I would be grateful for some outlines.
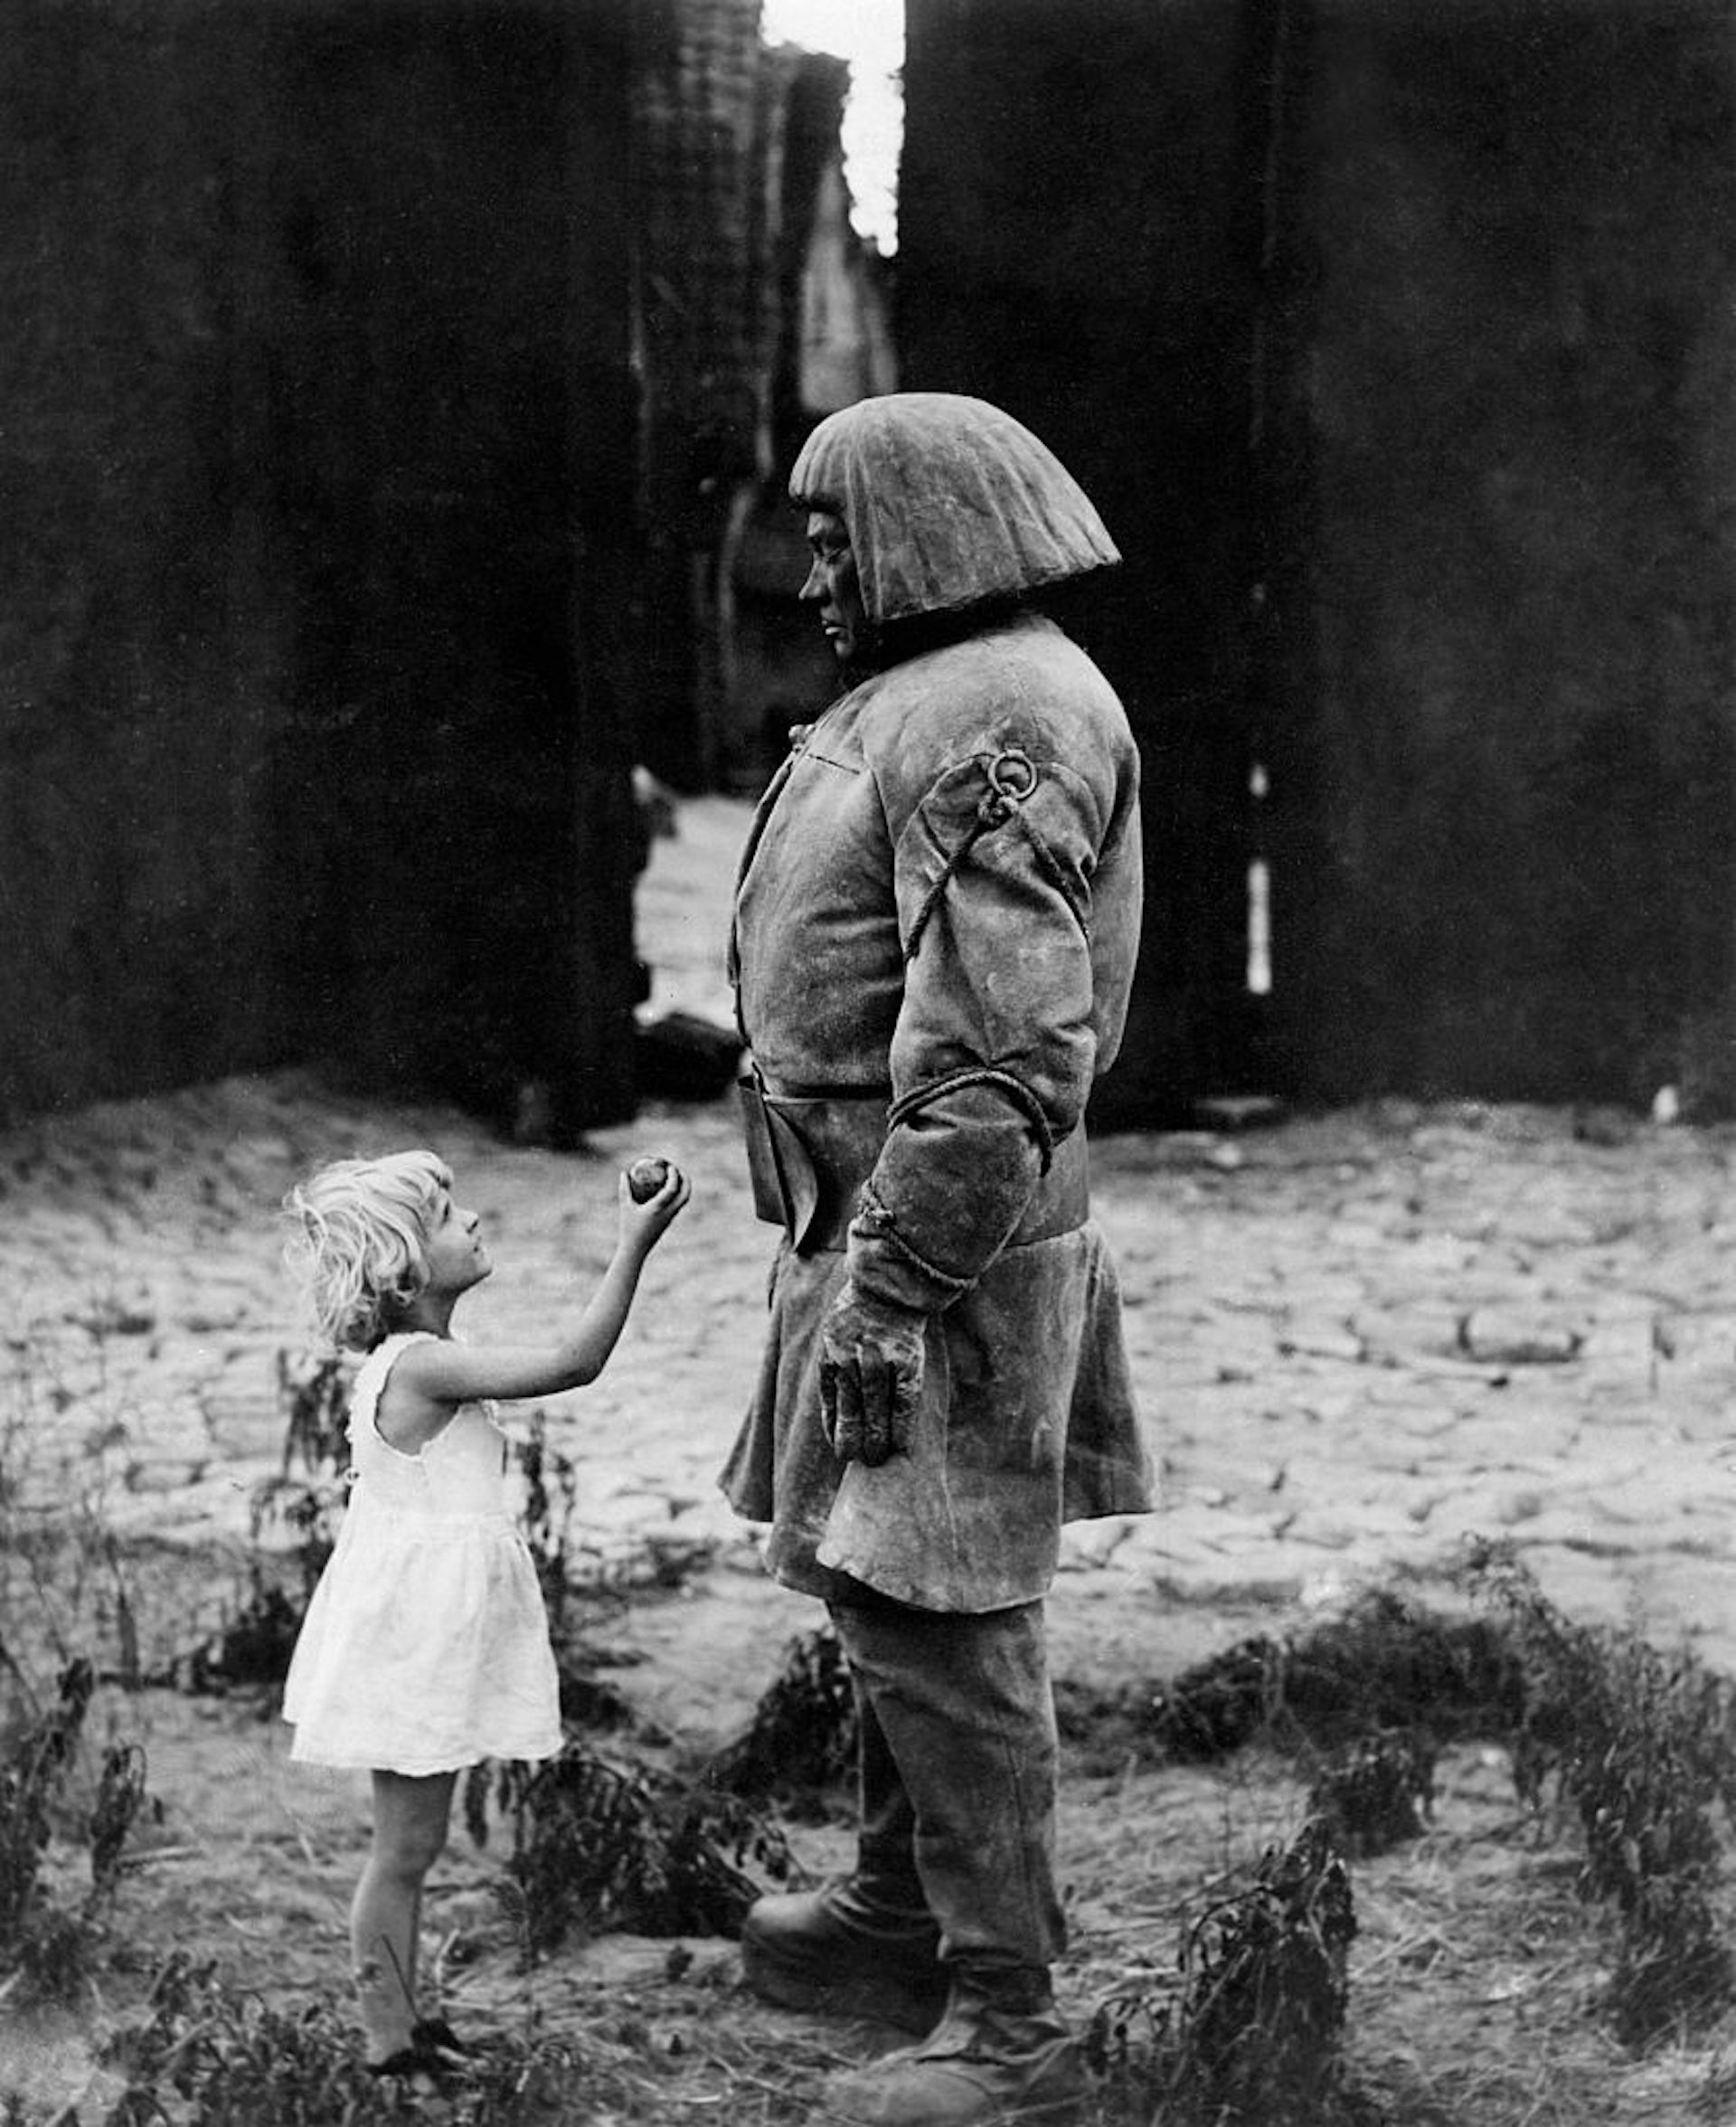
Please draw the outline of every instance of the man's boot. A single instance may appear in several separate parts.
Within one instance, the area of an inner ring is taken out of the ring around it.
[[[946,2005],[945,1972],[937,1961],[938,1932],[925,1909],[898,1911],[875,1902],[859,1876],[852,1876],[816,1892],[768,1895],[756,1902],[742,1928],[743,1976],[755,1994],[779,2006],[835,2016],[868,2018],[918,2033],[929,2031]]]
[[[768,1895],[754,1903],[742,1927],[743,1977],[753,1992],[779,2006],[844,2017],[865,2017],[920,2034],[930,2031],[948,2002],[948,1975],[937,1960],[940,1933],[917,1878],[912,1846],[914,1813],[873,1708],[858,1694],[861,1822],[856,1868],[852,1876],[816,1892]]]
[[[1033,1968],[961,1964],[954,1969],[950,2002],[940,2023],[924,2042],[826,2079],[818,2118],[835,2127],[1063,2127],[1080,2117],[1088,2086],[1075,2040],[1056,2010],[1046,1971]]]

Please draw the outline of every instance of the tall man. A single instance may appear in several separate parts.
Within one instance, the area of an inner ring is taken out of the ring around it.
[[[826,2116],[865,2127],[949,2127],[1071,2116],[1084,2091],[1076,2047],[1050,1988],[1064,1931],[1054,1869],[1057,1744],[1043,1614],[1064,1520],[1147,1508],[1150,1475],[1132,1404],[1113,1262],[1090,1215],[1083,1110],[1094,1076],[1114,1059],[1125,1016],[1142,907],[1137,753],[1121,705],[1096,666],[1040,609],[1043,592],[1119,559],[1094,508],[1054,456],[1018,421],[977,399],[906,392],[864,401],[823,421],[800,453],[790,483],[814,557],[804,591],[837,653],[847,690],[794,743],[757,812],[739,876],[731,958],[741,1028],[756,1065],[746,1104],[758,1208],[784,1225],[760,1378],[723,1481],[739,1512],[771,1525],[769,1570],[826,1602],[852,1671],[861,1724],[861,1829],[854,1874],[821,1892],[762,1898],[743,1929],[748,1982],[773,2001],[887,2018],[923,2035],[913,2047],[830,2080]]]

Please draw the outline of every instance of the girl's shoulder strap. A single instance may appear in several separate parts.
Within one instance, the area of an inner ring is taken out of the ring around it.
[[[351,1393],[351,1424],[354,1432],[358,1417],[365,1421],[372,1413],[394,1364],[410,1344],[424,1340],[438,1340],[432,1332],[422,1330],[392,1333],[368,1352],[355,1375]]]

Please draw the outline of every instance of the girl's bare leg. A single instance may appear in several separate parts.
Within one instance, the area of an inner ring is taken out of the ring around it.
[[[372,1847],[351,1907],[351,1933],[357,2004],[366,2037],[366,2058],[377,2064],[409,2046],[415,2016],[414,1990],[422,1884],[445,1844],[457,1772],[418,1777],[376,1770],[372,1776],[374,1809]]]

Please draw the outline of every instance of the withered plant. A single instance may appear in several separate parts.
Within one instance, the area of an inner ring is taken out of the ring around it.
[[[749,1863],[776,1881],[788,1878],[791,1865],[786,1843],[776,1824],[747,1803],[648,1766],[615,1763],[571,1739],[558,1756],[539,1765],[490,1762],[471,1770],[463,1786],[467,1826],[478,1846],[487,1843],[492,1811],[510,1824],[514,1848],[507,1865],[527,1955],[546,1955],[571,1934],[619,1927],[651,1935],[733,1934],[763,1886],[747,1871]]]
[[[347,1461],[351,1371],[345,1360],[335,1355],[316,1356],[278,1351],[277,1361],[278,1392],[286,1420],[281,1473],[288,1478],[297,1469],[313,1473],[340,1470]]]
[[[505,2035],[464,2067],[432,2101],[413,2086],[369,2076],[357,2052],[352,2014],[323,1998],[293,2013],[224,1980],[212,1962],[198,1962],[177,1952],[156,1974],[144,2020],[121,2028],[105,2047],[104,2065],[125,2083],[122,2094],[105,2115],[106,2127],[157,2127],[170,2120],[201,2127],[364,2127],[437,2117],[448,2127],[536,2127],[571,2119],[573,2094],[589,2065],[572,2044]]]
[[[1379,1731],[1337,1747],[1324,1758],[1316,1772],[1308,1794],[1308,1816],[1325,1827],[1338,1849],[1349,1858],[1369,1858],[1422,1834],[1432,1811],[1439,1745],[1427,1729]]]
[[[759,1699],[746,1729],[712,1757],[703,1773],[707,1783],[719,1791],[748,1799],[777,1801],[794,1808],[811,1807],[822,1794],[854,1774],[859,1722],[847,1663],[835,1631],[823,1626],[788,1642],[782,1669]]]
[[[304,1610],[335,1545],[338,1516],[344,1503],[350,1456],[347,1435],[351,1373],[343,1358],[278,1352],[277,1365],[278,1396],[285,1423],[280,1471],[255,1488],[250,1504],[250,1531],[256,1548],[274,1525],[288,1533],[299,1582],[297,1614]]]
[[[1281,1747],[1330,1748],[1376,1733],[1425,1729],[1439,1739],[1511,1731],[1522,1713],[1524,1683],[1514,1651],[1498,1628],[1486,1618],[1446,1618],[1390,1589],[1373,1589],[1300,1635],[1246,1638],[1146,1695],[1151,1741],[1173,1758],[1208,1761],[1259,1738]]]
[[[91,1810],[80,1827],[90,1848],[90,1885],[82,1900],[71,1906],[52,1900],[43,1883],[44,1865],[57,1820],[72,1814],[67,1792],[96,1678],[89,1661],[80,1658],[61,1671],[54,1705],[26,1723],[0,1762],[0,1971],[18,1973],[27,1996],[63,1999],[85,1974],[124,1869],[126,1839],[146,1802],[144,1756],[135,1744],[113,1744],[103,1754]]]
[[[1179,1984],[1163,1992],[1144,1987],[1125,1990],[1099,2008],[1088,2037],[1086,2054],[1114,2099],[1172,2127],[1338,2127],[1363,2115],[1341,2051],[1348,2006],[1347,1952],[1357,1929],[1349,1874],[1325,1823],[1310,1820],[1288,1848],[1268,1848],[1241,1887],[1199,1912],[1184,1931],[1178,1959]]]
[[[1632,1632],[1576,1624],[1552,1604],[1509,1546],[1477,1543],[1467,1548],[1461,1568],[1466,1582],[1504,1616],[1525,1676],[1525,1699],[1514,1743],[1514,1781],[1526,1806],[1538,1809],[1551,1785],[1579,1818],[1586,1848],[1577,1884],[1583,1897],[1611,1904],[1619,1918],[1620,1942],[1609,2003],[1617,2033],[1628,2045],[1644,2046],[1670,2034],[1703,2030],[1731,2001],[1736,1966],[1719,1928],[1712,1898],[1722,1848],[1713,1810],[1731,1819],[1736,1794],[1736,1703],[1730,1680],[1707,1671],[1688,1652],[1668,1657]]]
[[[575,1633],[571,1610],[575,1578],[570,1550],[570,1529],[578,1493],[577,1472],[570,1459],[549,1447],[545,1417],[540,1410],[533,1413],[528,1438],[515,1445],[516,1458],[526,1486],[521,1523],[537,1573],[557,1647]]]
[[[278,1351],[277,1361],[278,1392],[285,1423],[280,1470],[254,1487],[249,1504],[250,1550],[245,1585],[214,1628],[200,1642],[175,1654],[164,1674],[148,1679],[200,1696],[278,1685],[285,1677],[308,1602],[331,1554],[345,1495],[350,1372],[343,1359]],[[286,1550],[292,1569],[288,1583],[278,1558]],[[267,1538],[276,1532],[288,1540],[267,1548]]]

